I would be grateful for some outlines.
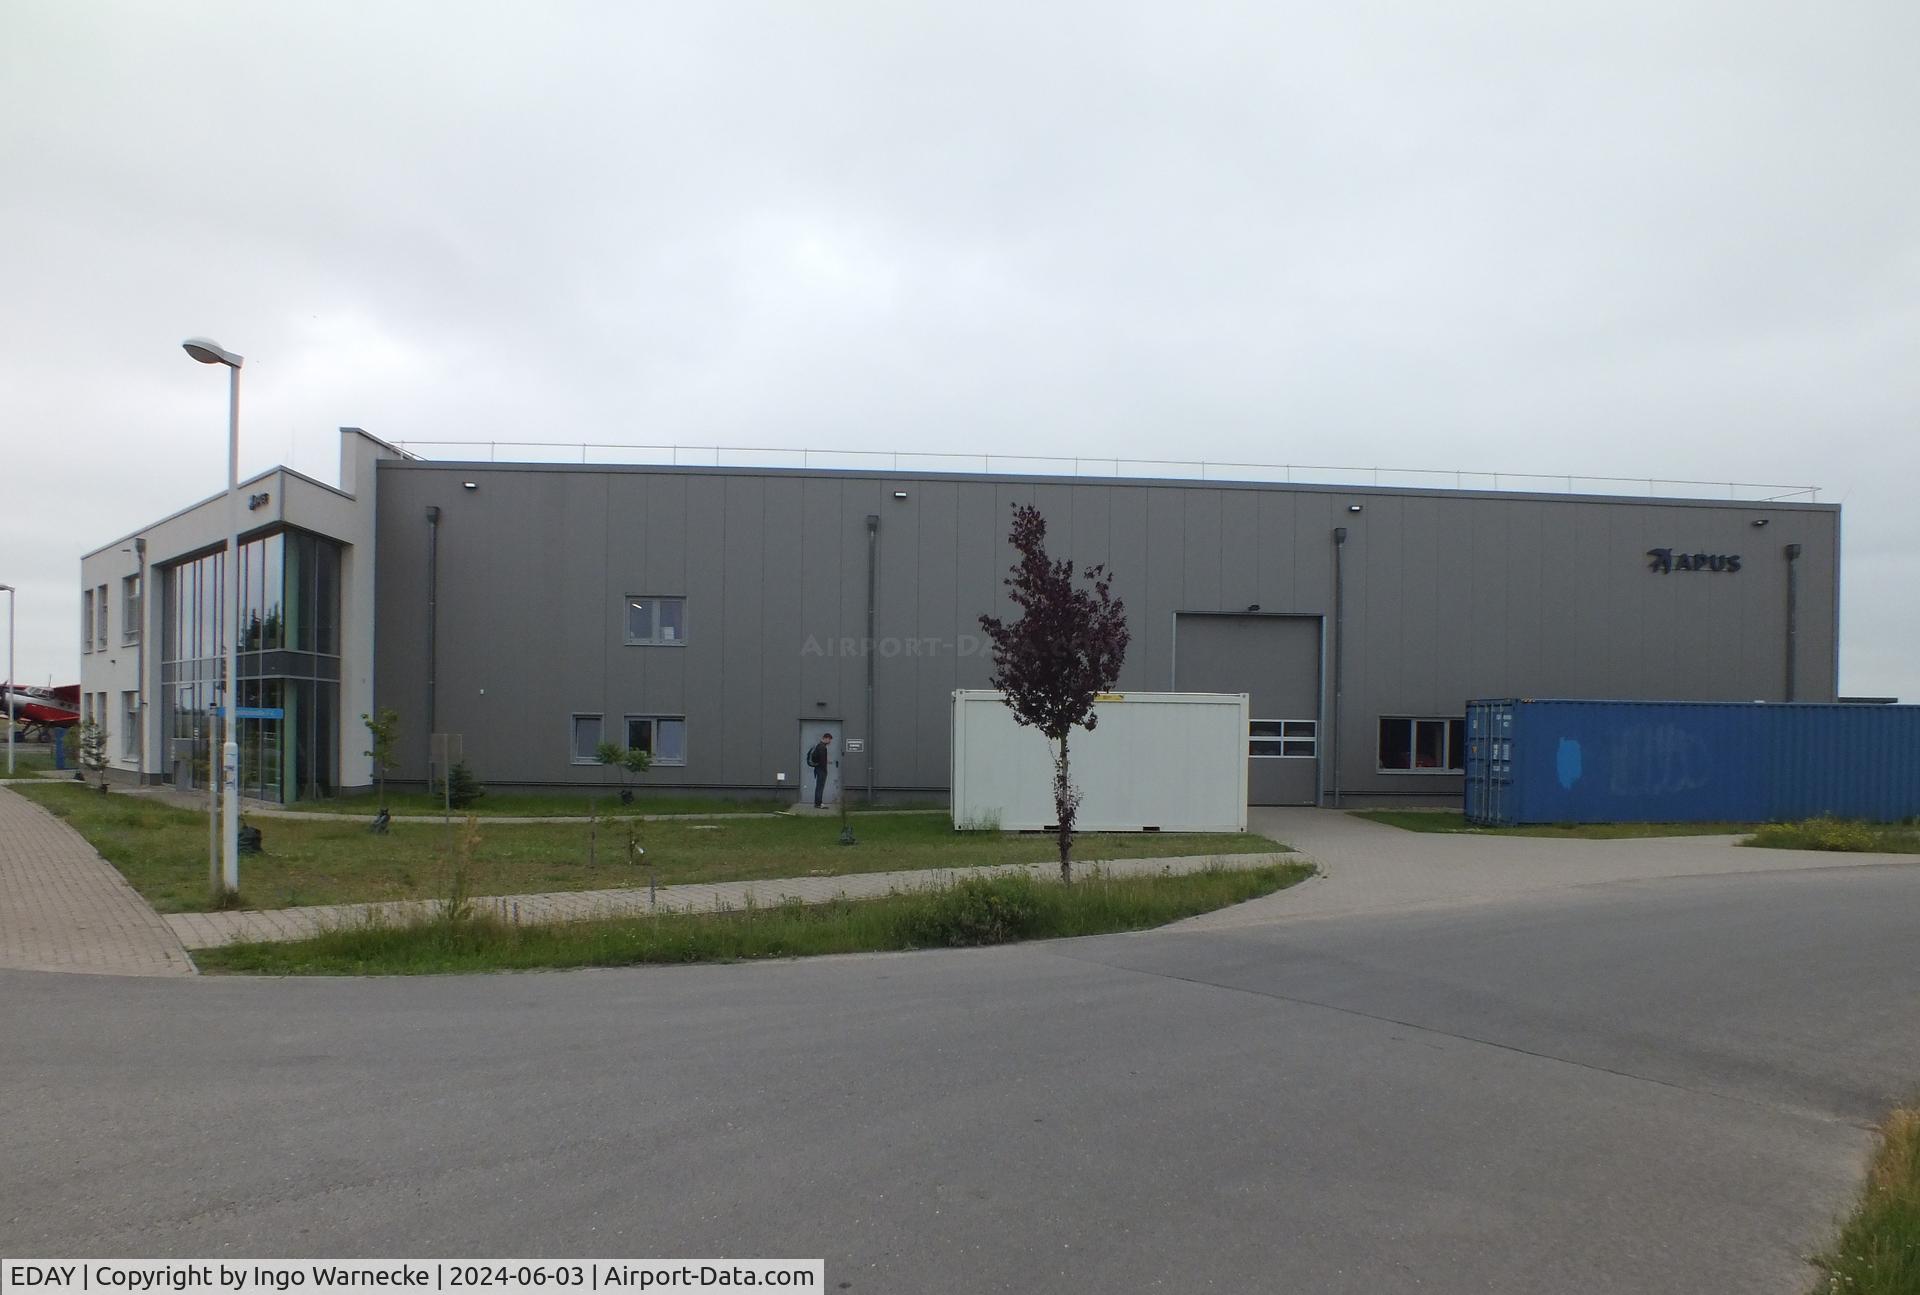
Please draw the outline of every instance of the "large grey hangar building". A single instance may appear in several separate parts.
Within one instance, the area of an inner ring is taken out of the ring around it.
[[[1480,696],[1834,701],[1836,697],[1840,511],[1815,502],[989,473],[460,462],[420,459],[347,428],[337,488],[280,468],[243,484],[241,703],[268,715],[243,721],[243,766],[249,794],[288,800],[366,786],[371,777],[360,713],[385,705],[401,714],[400,780],[428,778],[431,733],[459,734],[465,759],[490,786],[584,787],[608,780],[591,753],[602,740],[652,751],[645,787],[753,796],[799,786],[803,748],[822,730],[835,734],[843,786],[882,797],[937,797],[948,789],[952,692],[987,685],[991,669],[978,617],[1012,614],[1001,584],[1014,555],[1005,538],[1014,504],[1040,507],[1054,554],[1109,566],[1133,635],[1120,689],[1249,693],[1249,796],[1256,805],[1459,797],[1465,700]],[[86,710],[109,728],[119,769],[151,781],[203,778],[217,664],[225,502],[217,496],[85,556],[82,685]],[[1147,750],[1141,761],[1179,761],[1181,751]]]

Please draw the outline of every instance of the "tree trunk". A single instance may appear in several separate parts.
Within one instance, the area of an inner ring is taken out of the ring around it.
[[[1054,791],[1058,832],[1058,845],[1061,879],[1063,883],[1071,884],[1071,848],[1073,837],[1073,824],[1076,809],[1069,776],[1068,738],[1063,734],[1059,740]]]

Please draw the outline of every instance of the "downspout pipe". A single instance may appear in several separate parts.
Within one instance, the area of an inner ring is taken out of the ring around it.
[[[876,638],[877,562],[877,544],[880,519],[876,513],[866,516],[867,544],[866,674],[865,683],[867,732],[865,754],[866,784],[866,803],[870,808],[875,802],[875,756],[876,740],[875,717],[877,642]]]
[[[429,750],[429,784],[432,779],[431,758],[431,735],[438,731],[436,697],[437,671],[437,559],[440,510],[438,506],[428,506],[426,510],[428,529],[426,616],[426,671],[425,704]]]
[[[148,611],[151,601],[147,583],[147,540],[143,537],[136,537],[133,546],[137,562],[137,582],[139,590],[139,611],[140,623],[135,627],[138,635],[136,653],[136,785],[144,786],[147,782],[145,764],[147,717],[147,681],[145,661],[145,647],[147,639]]]
[[[1792,543],[1784,546],[1787,573],[1785,663],[1785,701],[1790,702],[1797,700],[1798,615],[1798,561],[1802,553],[1802,544]]]
[[[1331,786],[1331,801],[1334,808],[1341,806],[1341,739],[1343,714],[1344,613],[1344,546],[1348,537],[1348,528],[1338,527],[1333,530],[1333,594],[1334,616],[1332,677],[1332,718],[1330,738]]]

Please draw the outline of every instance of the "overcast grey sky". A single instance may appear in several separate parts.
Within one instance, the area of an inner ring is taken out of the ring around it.
[[[8,505],[0,521],[0,581],[20,585],[20,678],[77,679],[78,555],[223,483],[225,384],[177,348],[201,332],[244,354],[243,472],[283,462],[332,481],[341,423],[393,439],[595,440],[1138,455],[1816,483],[1845,507],[1842,691],[1920,696],[1916,413],[1920,413],[1919,6],[1911,2],[1561,3],[804,4],[12,3],[0,48],[0,373]]]

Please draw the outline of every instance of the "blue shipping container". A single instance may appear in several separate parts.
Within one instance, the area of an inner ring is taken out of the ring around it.
[[[1624,822],[1791,821],[1824,815],[1887,822],[1920,815],[1920,706],[1510,699],[1469,702],[1466,807],[1468,821],[1485,825]]]

